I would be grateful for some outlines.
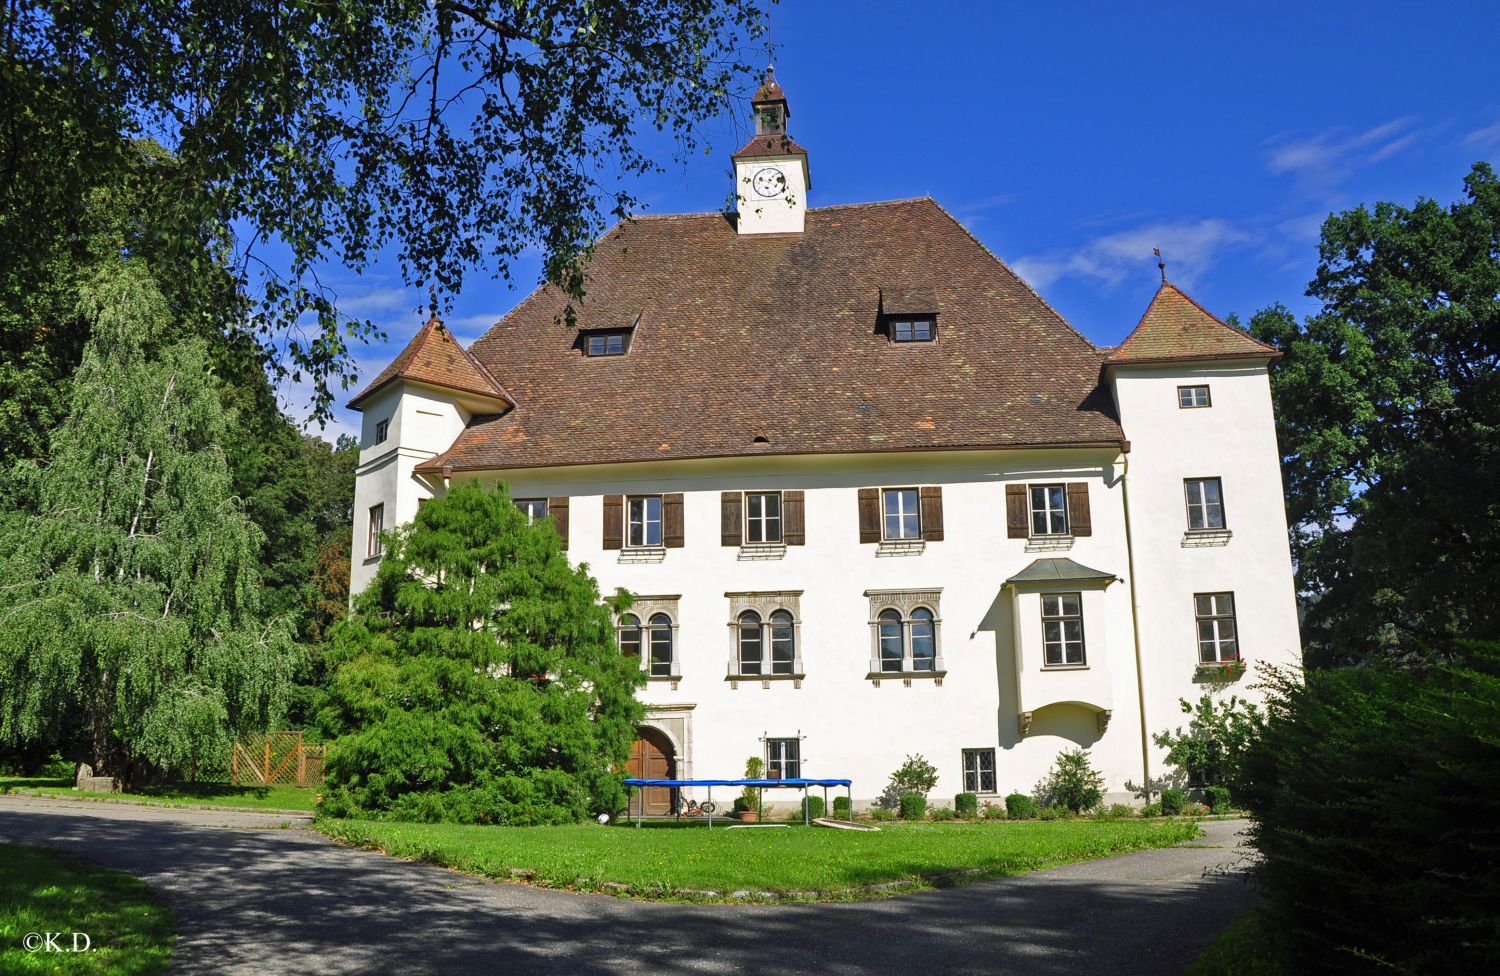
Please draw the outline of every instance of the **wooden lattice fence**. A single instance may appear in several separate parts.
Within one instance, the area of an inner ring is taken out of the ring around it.
[[[321,744],[305,743],[301,732],[273,732],[248,736],[234,743],[231,760],[231,782],[236,785],[292,785],[303,787],[318,785],[323,781],[326,747]]]

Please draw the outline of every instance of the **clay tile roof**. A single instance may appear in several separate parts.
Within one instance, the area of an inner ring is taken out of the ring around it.
[[[912,288],[881,288],[881,310],[885,315],[906,314],[935,314],[940,311],[936,291],[931,285],[922,285]]]
[[[807,156],[807,151],[785,134],[763,134],[754,136],[739,150],[731,155],[734,159],[795,155]]]
[[[471,352],[514,394],[519,407],[501,416],[474,418],[449,450],[419,470],[476,470],[752,455],[1075,446],[1118,447],[1123,440],[1108,390],[1099,384],[1103,356],[933,200],[915,200],[809,209],[803,234],[793,237],[738,236],[731,221],[719,213],[643,218],[618,225],[596,242],[580,313],[600,322],[641,318],[627,355],[588,359],[562,321],[568,298],[551,287],[534,292],[472,345]],[[893,345],[878,330],[880,289],[931,289],[941,306],[943,333],[937,342]]]
[[[778,102],[786,102],[786,97],[784,91],[774,77],[774,71],[773,67],[768,67],[765,77],[755,93],[751,101],[752,106],[760,104]]]
[[[1135,329],[1108,357],[1108,364],[1138,364],[1198,360],[1260,358],[1276,359],[1281,355],[1276,349],[1253,338],[1243,331],[1223,322],[1208,312],[1175,286],[1164,281]]]
[[[395,359],[362,391],[348,402],[348,407],[354,409],[382,388],[398,379],[406,379],[504,401],[514,406],[514,401],[487,368],[465,350],[437,317],[428,321]]]

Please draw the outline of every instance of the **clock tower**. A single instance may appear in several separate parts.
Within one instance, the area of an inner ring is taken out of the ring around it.
[[[773,68],[769,68],[751,103],[755,116],[756,133],[747,144],[732,156],[735,172],[736,224],[739,235],[776,234],[799,234],[803,231],[810,180],[806,151],[787,136],[787,123],[790,113],[784,92],[774,77]]]

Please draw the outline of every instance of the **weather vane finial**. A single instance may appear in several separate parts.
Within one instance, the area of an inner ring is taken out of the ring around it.
[[[1157,264],[1161,277],[1161,282],[1164,286],[1167,282],[1165,271],[1166,264],[1163,258],[1159,247],[1153,247],[1153,253],[1157,258]]]

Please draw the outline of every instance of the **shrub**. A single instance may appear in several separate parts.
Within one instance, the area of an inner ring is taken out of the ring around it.
[[[764,760],[759,757],[753,756],[747,758],[743,778],[748,779],[758,779],[763,778],[764,770]],[[758,792],[755,787],[745,786],[742,790],[740,799],[744,801],[746,810],[757,809],[759,799]]]
[[[1096,816],[1101,819],[1120,819],[1133,817],[1136,813],[1130,806],[1120,803],[1100,807],[1096,812]]]
[[[1230,797],[1230,791],[1227,787],[1220,785],[1211,785],[1205,789],[1205,798],[1210,812],[1221,813],[1231,808]]]
[[[880,806],[890,809],[895,809],[899,807],[901,797],[908,795],[918,795],[925,799],[930,791],[935,787],[937,779],[937,769],[921,755],[907,755],[903,764],[891,776],[888,784],[877,802]]]
[[[1162,804],[1158,802],[1145,804],[1139,812],[1142,817],[1149,818],[1160,817],[1163,813]]]
[[[876,806],[871,808],[868,812],[869,818],[874,821],[893,821],[897,819],[897,815],[896,811],[885,807]]]
[[[802,798],[800,813],[807,820],[822,818],[825,814],[825,802],[822,796],[807,795]]]
[[[1092,768],[1087,751],[1075,749],[1060,753],[1053,768],[1037,788],[1037,798],[1044,805],[1062,805],[1076,814],[1100,804],[1104,794],[1102,775]]]
[[[925,817],[927,802],[924,796],[912,793],[900,796],[899,803],[900,817],[904,820],[920,820]]]
[[[954,808],[944,806],[942,807],[934,807],[929,812],[929,818],[935,821],[952,821],[959,818]]]
[[[1039,809],[1036,815],[1038,820],[1047,821],[1053,821],[1067,818],[1071,816],[1071,811],[1066,807],[1059,805],[1049,805]]]
[[[1253,704],[1232,696],[1221,704],[1216,704],[1212,695],[1204,694],[1195,706],[1184,699],[1179,700],[1182,711],[1191,717],[1187,728],[1153,735],[1156,744],[1168,750],[1166,761],[1179,769],[1191,786],[1224,786],[1233,794],[1236,788],[1238,772],[1244,754],[1260,733],[1265,718]]]
[[[980,809],[979,813],[982,819],[987,820],[998,820],[1007,818],[1007,812],[1006,807],[987,800],[983,804]]]
[[[1186,794],[1181,788],[1167,788],[1162,791],[1160,804],[1161,812],[1167,816],[1174,816],[1181,813],[1186,802]]]
[[[755,807],[743,796],[738,796],[733,800],[732,807],[732,812],[736,814],[749,811]]]
[[[833,798],[833,818],[841,820],[850,820],[852,811],[850,798],[846,796],[842,796]]]
[[[1269,674],[1266,728],[1244,758],[1241,791],[1234,798],[1253,813],[1253,839],[1264,860],[1256,875],[1264,886],[1269,927],[1281,934],[1287,962],[1304,972],[1491,972],[1500,956],[1500,875],[1494,843],[1500,803],[1500,643],[1468,644],[1469,661],[1405,669],[1386,663],[1328,671]]]
[[[975,793],[969,792],[963,792],[955,796],[954,808],[956,816],[971,819],[976,816],[978,809],[978,799]]]
[[[1037,816],[1037,808],[1035,802],[1028,796],[1018,793],[1012,793],[1005,798],[1005,806],[1006,814],[1009,819],[1030,819]]]

